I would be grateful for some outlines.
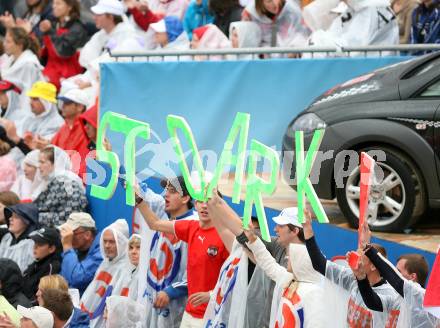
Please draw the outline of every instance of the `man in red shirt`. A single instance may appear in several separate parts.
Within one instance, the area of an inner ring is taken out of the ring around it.
[[[215,287],[222,264],[226,260],[229,255],[228,250],[222,241],[207,210],[207,204],[199,201],[195,201],[195,207],[199,216],[199,220],[184,220],[172,221],[160,220],[149,207],[139,196],[136,196],[137,207],[144,218],[150,229],[167,233],[173,234],[179,239],[188,243],[187,279],[188,281],[188,293],[189,297],[182,320],[180,328],[199,328],[203,327],[203,317],[210,298],[210,293]],[[181,186],[174,186],[176,190],[182,190]],[[171,180],[173,184],[179,182]]]
[[[83,127],[80,117],[88,105],[89,99],[85,96],[83,91],[79,89],[70,89],[64,96],[57,98],[63,102],[61,110],[65,120],[64,124],[52,139],[51,144],[59,147],[67,151],[73,151],[70,156],[76,173],[79,167],[78,173],[81,177],[85,172],[85,160],[89,151],[88,146],[90,141],[87,136]]]

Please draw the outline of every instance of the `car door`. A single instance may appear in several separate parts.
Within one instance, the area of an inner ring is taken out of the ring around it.
[[[428,140],[426,140],[432,144],[434,151],[437,170],[437,176],[440,183],[440,77],[435,80],[429,84],[425,88],[416,98],[420,100],[431,101],[433,106],[435,107],[434,112],[434,118],[432,121],[428,121],[426,124],[427,129],[432,129],[433,136],[432,143]]]

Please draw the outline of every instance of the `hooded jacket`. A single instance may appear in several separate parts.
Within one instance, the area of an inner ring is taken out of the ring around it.
[[[20,99],[21,95],[14,91],[11,90],[6,92],[8,99],[8,105],[4,112],[2,108],[0,111],[1,112],[0,117],[2,118],[10,120],[14,122],[16,126],[18,135],[22,133],[22,126],[24,119],[29,112],[25,111],[20,103]]]
[[[23,121],[22,128],[22,132],[30,132],[35,135],[39,135],[45,139],[51,139],[64,123],[64,119],[60,115],[57,109],[56,104],[43,100],[41,100],[44,106],[44,111],[41,115],[36,115],[32,113],[28,113]]]
[[[19,174],[19,175],[11,189],[14,192],[18,195],[21,200],[25,200],[30,199],[32,200],[36,197],[33,197],[33,192],[38,189],[38,187],[42,182],[42,178],[40,174],[38,169],[39,165],[39,156],[40,150],[33,150],[26,155],[22,162],[22,171],[24,171],[24,166],[25,164],[36,167],[37,171],[32,181],[27,179],[24,173]]]
[[[1,283],[0,294],[4,296],[11,305],[15,308],[19,305],[23,306],[27,308],[31,306],[30,302],[23,293],[23,280],[22,275],[20,269],[17,265],[13,260],[1,258],[0,261],[0,281]]]
[[[192,33],[195,28],[209,24],[214,22],[214,18],[211,14],[209,10],[208,0],[202,0],[202,4],[198,5],[195,0],[192,0],[189,5],[184,18],[183,22],[183,26],[190,40],[192,39]]]
[[[80,116],[81,121],[84,132],[86,135],[85,128],[85,124],[88,123],[96,129],[98,128],[97,126],[98,108],[97,103],[99,102],[96,102],[96,104],[86,111]],[[89,150],[95,150],[96,148],[96,140],[90,140],[88,147]]]
[[[55,253],[51,254],[44,258],[38,261],[35,261],[27,267],[23,274],[24,281],[23,284],[23,289],[24,293],[29,300],[36,306],[36,297],[35,295],[38,289],[39,282],[41,278],[45,276],[50,275],[58,274],[61,269],[61,260],[60,251],[61,245],[59,245]]]
[[[257,23],[261,29],[262,33],[262,46],[279,46],[283,47],[290,46],[301,46],[305,45],[308,36],[311,32],[302,23],[302,19],[301,10],[296,2],[286,1],[279,14],[272,19],[265,15],[261,15],[256,11],[255,2],[251,2],[243,11],[243,17],[248,19]]]
[[[99,327],[104,327],[104,322],[103,315],[105,306],[106,298],[112,295],[128,296],[129,290],[129,285],[131,278],[131,267],[129,262],[127,253],[128,237],[128,223],[123,219],[119,219],[105,229],[100,237],[100,249],[104,259],[99,267],[93,280],[89,285],[80,300],[80,306],[82,311],[88,313],[91,320],[91,328]],[[110,231],[113,235],[116,242],[117,254],[115,258],[111,259],[105,254],[103,238],[106,231]]]
[[[21,235],[16,238],[13,234],[9,232],[2,237],[0,244],[0,258],[5,258],[10,259],[17,263],[22,273],[33,261],[33,251],[34,241],[28,238],[30,233],[38,228],[38,210],[36,206],[30,202],[26,204],[18,204],[5,208],[5,212],[9,210],[15,213],[22,218],[29,222],[26,230]],[[9,219],[6,220],[9,227]]]
[[[261,240],[257,239],[254,243],[248,243],[249,248],[251,249],[258,264],[269,277],[276,282],[272,303],[270,326],[271,328],[279,326],[283,319],[283,315],[287,311],[291,313],[290,317],[295,319],[284,324],[288,326],[295,326],[295,324],[307,328],[324,327],[328,324],[322,320],[321,314],[324,313],[324,295],[323,290],[319,285],[321,279],[318,273],[314,270],[305,245],[295,244],[289,244],[289,261],[293,272],[288,272],[287,269],[278,264],[270,254]]]
[[[61,149],[55,146],[50,146],[54,148],[55,157],[54,170],[49,176],[44,178],[44,182],[39,187],[40,190],[35,191],[35,193],[40,192],[34,201],[39,209],[39,223],[44,226],[57,226],[62,224],[67,221],[69,215],[74,212],[85,212],[88,204],[85,194],[85,190],[81,180],[76,174],[72,172],[72,164],[68,154]]]
[[[20,96],[19,109],[27,111],[30,110],[30,104],[29,99],[24,91],[29,90],[35,82],[42,80],[42,70],[43,68],[38,58],[31,50],[27,49],[17,58],[12,57],[14,56],[3,55],[4,59],[0,68],[2,79],[9,81],[13,83],[18,82],[21,86],[23,91]]]

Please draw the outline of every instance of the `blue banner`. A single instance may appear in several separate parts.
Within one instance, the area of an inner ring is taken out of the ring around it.
[[[152,130],[152,135],[149,144],[138,142],[137,171],[142,171],[144,177],[153,176],[168,176],[177,169],[176,161],[166,126],[166,115],[171,114],[183,116],[191,127],[205,164],[215,166],[217,158],[221,151],[230,128],[237,112],[251,113],[249,140],[253,138],[280,151],[282,137],[289,123],[319,95],[338,84],[381,67],[401,61],[409,57],[385,57],[383,58],[346,58],[302,60],[223,61],[219,62],[144,62],[103,64],[101,71],[101,89],[100,118],[107,110],[123,114],[131,118],[149,123]],[[109,136],[113,147],[123,162],[123,137],[111,132]]]

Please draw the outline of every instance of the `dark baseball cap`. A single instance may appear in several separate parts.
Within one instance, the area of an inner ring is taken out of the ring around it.
[[[162,179],[160,183],[163,188],[165,188],[169,185],[173,186],[181,195],[182,196],[190,196],[191,199],[191,197],[186,187],[186,185],[183,176],[179,176],[174,178],[168,179]]]
[[[34,231],[29,234],[29,238],[33,240],[36,244],[40,244],[44,245],[45,244],[54,245],[58,247],[59,246],[61,242],[60,235],[59,231],[55,228],[50,228],[46,227],[38,230]]]

